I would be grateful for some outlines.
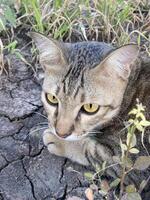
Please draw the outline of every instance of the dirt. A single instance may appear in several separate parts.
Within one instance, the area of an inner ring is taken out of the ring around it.
[[[51,199],[64,200],[70,198],[68,197],[77,196],[85,200],[85,195],[84,191],[88,187],[88,183],[82,174],[87,170],[83,167],[71,162],[66,159],[51,155],[43,145],[42,134],[47,125],[47,119],[43,115],[44,113],[42,104],[40,98],[42,80],[38,78],[41,70],[37,70],[36,75],[32,67],[26,64],[14,55],[9,54],[5,55],[5,60],[9,61],[9,68],[7,68],[8,74],[3,73],[0,78],[0,200],[53,200]],[[22,50],[22,54],[28,62],[32,63],[31,52],[30,53],[31,47],[27,47]],[[20,42],[22,48],[25,44]],[[34,69],[39,67],[34,66]]]

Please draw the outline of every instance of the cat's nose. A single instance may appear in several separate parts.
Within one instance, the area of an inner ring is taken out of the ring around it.
[[[70,135],[72,134],[73,130],[72,125],[71,127],[68,119],[68,117],[66,121],[66,119],[62,119],[62,118],[58,120],[55,126],[55,130],[57,135],[62,138],[66,138]]]
[[[57,131],[56,130],[56,134],[60,137],[62,138],[66,138],[70,135],[72,134],[70,133],[66,133],[68,134],[64,133],[61,133]]]

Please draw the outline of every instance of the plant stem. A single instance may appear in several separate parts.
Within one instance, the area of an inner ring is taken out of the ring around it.
[[[120,188],[120,192],[119,199],[121,200],[122,194],[123,196],[124,186],[124,182],[126,175],[129,171],[131,171],[132,168],[127,171],[126,170],[126,164],[129,153],[130,148],[134,132],[135,132],[136,127],[133,125],[131,128],[131,133],[130,131],[131,136],[129,140],[129,142],[127,146],[127,150],[125,154],[124,160],[125,161],[121,163],[123,163],[123,167],[121,179]]]

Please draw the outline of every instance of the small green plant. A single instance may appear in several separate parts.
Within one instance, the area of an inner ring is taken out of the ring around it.
[[[9,53],[13,54],[14,53],[17,51],[16,46],[17,48],[17,43],[18,43],[15,39],[12,43],[11,41],[7,46],[6,45],[4,49],[7,49]]]
[[[32,67],[30,63],[26,60],[22,54],[20,49],[17,48],[17,44],[18,44],[17,40],[15,40],[11,42],[3,48],[6,50],[11,54],[15,54],[17,58],[21,59],[24,63]]]
[[[0,33],[2,30],[6,30],[7,27],[16,27],[16,15],[15,11],[13,7],[13,1],[11,0],[0,0]]]
[[[150,121],[147,121],[144,114],[145,110],[145,108],[137,99],[137,103],[136,108],[135,108],[129,112],[129,115],[133,117],[128,120],[129,125],[127,129],[128,130],[127,134],[126,143],[122,143],[122,140],[121,142],[122,156],[121,161],[122,159],[122,173],[120,189],[120,198],[122,197],[124,189],[124,184],[125,177],[130,171],[135,169],[139,170],[143,170],[147,168],[150,164],[150,157],[146,148],[143,142],[143,140],[145,129],[146,127],[150,126]],[[136,163],[132,163],[132,162],[129,157],[130,157],[130,154],[137,154],[139,153],[139,149],[136,146],[137,143],[136,134],[137,129],[140,134],[141,132],[141,141],[143,145],[144,149],[145,148],[148,155],[146,156],[139,156],[135,162]],[[132,184],[132,188],[134,187]]]
[[[132,109],[129,113],[130,118],[126,126],[127,132],[126,139],[124,143],[120,138],[120,145],[122,152],[122,153],[121,157],[117,157],[117,162],[111,165],[105,165],[108,163],[104,162],[102,166],[97,166],[95,167],[96,173],[93,173],[89,172],[85,173],[85,176],[92,184],[100,186],[99,192],[106,197],[112,188],[114,188],[120,184],[120,193],[118,198],[116,195],[116,199],[122,200],[126,200],[131,199],[141,200],[140,193],[143,189],[147,183],[146,179],[142,181],[138,191],[137,190],[133,184],[129,185],[125,188],[124,189],[124,185],[125,177],[129,175],[127,174],[133,170],[144,170],[149,167],[150,163],[150,157],[148,151],[145,146],[143,140],[146,127],[150,126],[150,121],[146,120],[145,113],[145,108],[137,99],[137,102],[136,107]],[[120,177],[111,182],[110,184],[106,181],[101,180],[101,177],[106,170],[112,167],[117,166],[115,165],[120,165],[122,169],[122,173]],[[138,154],[140,150],[136,147],[137,143],[136,135],[141,134],[141,142],[147,153],[148,154],[144,156],[140,156],[135,160],[134,164],[131,159],[131,155],[134,154]]]

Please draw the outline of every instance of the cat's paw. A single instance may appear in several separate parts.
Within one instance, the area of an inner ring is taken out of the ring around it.
[[[57,137],[52,134],[51,133],[49,129],[46,129],[43,134],[43,141],[45,146],[47,146],[52,143],[55,143],[56,138],[55,140],[55,138]]]
[[[64,151],[63,144],[61,142],[61,140],[60,140],[54,135],[50,133],[49,129],[48,129],[44,131],[43,136],[43,140],[45,147],[46,145],[50,153],[60,156],[63,156],[64,155]]]

